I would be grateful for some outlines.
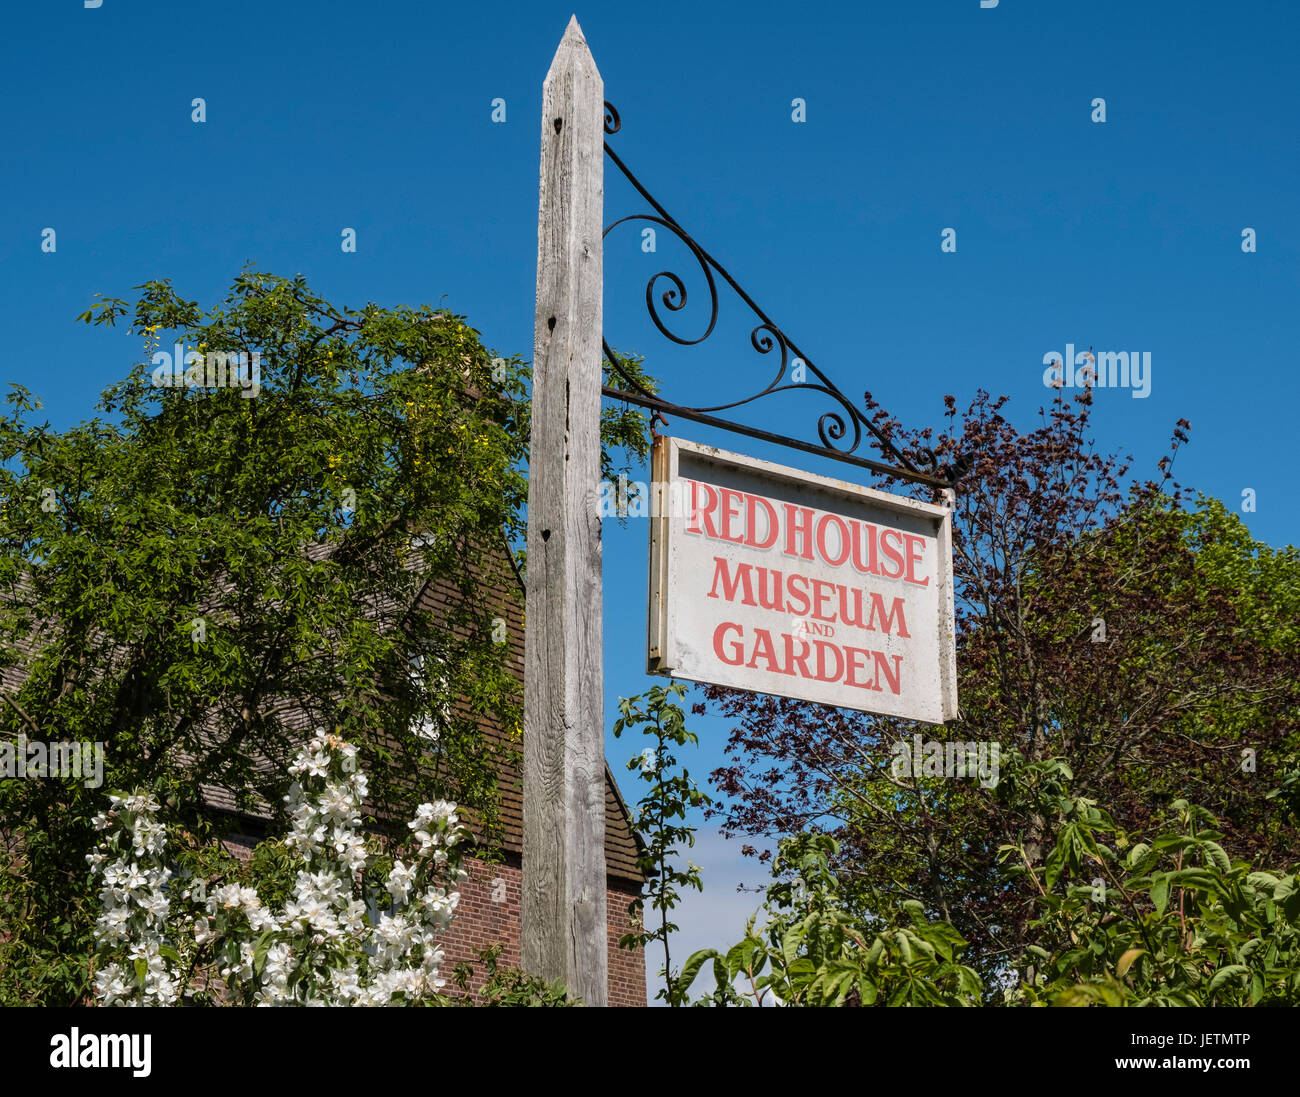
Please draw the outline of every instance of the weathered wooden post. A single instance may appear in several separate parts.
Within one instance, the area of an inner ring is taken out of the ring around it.
[[[575,16],[571,19],[544,82],[543,101],[528,526],[528,579],[526,588],[523,855],[521,947],[524,970],[550,980],[561,979],[589,1005],[607,1005],[606,874],[604,852],[604,784],[601,541],[599,499],[602,348],[603,83]]]

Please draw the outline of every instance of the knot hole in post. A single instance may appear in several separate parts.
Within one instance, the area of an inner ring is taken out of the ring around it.
[[[556,318],[553,316],[547,320],[548,331],[553,332],[556,324]]]
[[[563,122],[562,118],[558,117],[554,119],[553,124],[554,130],[556,134],[560,133],[562,128]]]

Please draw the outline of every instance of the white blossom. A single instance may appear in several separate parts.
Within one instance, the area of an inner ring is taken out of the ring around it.
[[[459,853],[449,854],[464,838],[454,802],[422,803],[408,826],[417,849],[409,863],[396,859],[385,883],[391,907],[370,917],[359,886],[372,855],[358,831],[369,782],[357,767],[358,748],[336,736],[318,734],[298,754],[288,771],[296,779],[284,797],[291,828],[284,845],[301,859],[292,895],[280,913],[267,909],[251,887],[232,882],[216,887],[200,906],[188,888],[181,894],[192,910],[174,915],[164,886],[171,874],[165,866],[166,830],[156,819],[159,803],[147,793],[111,797],[112,808],[94,819],[106,837],[87,861],[101,878],[101,912],[96,926],[97,950],[104,962],[94,979],[97,998],[105,1005],[172,1004],[182,991],[171,940],[189,957],[200,947],[217,956],[214,968],[234,998],[259,1005],[382,1005],[415,1002],[439,992],[447,983],[438,974],[445,957],[436,940],[453,919],[460,893],[448,888],[466,877]]]

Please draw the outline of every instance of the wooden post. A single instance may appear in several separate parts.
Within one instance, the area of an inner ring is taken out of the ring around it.
[[[544,82],[527,547],[521,952],[524,970],[549,980],[560,979],[589,1005],[607,1005],[607,943],[604,814],[601,535],[599,513],[601,376],[602,372],[603,84],[575,16],[571,19]]]

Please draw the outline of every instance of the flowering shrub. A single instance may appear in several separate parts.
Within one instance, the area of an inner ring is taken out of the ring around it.
[[[160,805],[149,795],[139,794],[130,796],[110,796],[113,808],[94,817],[95,828],[109,831],[105,841],[87,858],[103,878],[100,893],[102,909],[95,926],[97,951],[108,959],[95,976],[97,998],[104,1004],[172,1005],[178,998],[175,970],[180,958],[164,934],[172,905],[164,889],[170,874],[162,862],[166,844],[165,828],[153,818]]]
[[[445,981],[438,972],[445,957],[436,940],[452,921],[460,896],[453,886],[464,878],[462,846],[469,834],[460,826],[455,805],[446,801],[421,804],[408,827],[412,844],[408,863],[379,856],[358,833],[368,780],[357,766],[357,748],[332,735],[318,735],[300,751],[289,771],[297,779],[286,797],[293,829],[283,844],[297,861],[292,894],[278,911],[265,904],[255,888],[231,881],[208,893],[205,879],[183,888],[166,866],[166,830],[155,818],[160,806],[149,794],[112,795],[112,809],[96,817],[95,826],[107,834],[89,860],[102,878],[102,911],[96,926],[96,997],[104,1005],[163,1005],[175,1003],[187,987],[219,988],[214,999],[233,1004],[284,1005],[378,1005],[418,1003],[438,998]]]

